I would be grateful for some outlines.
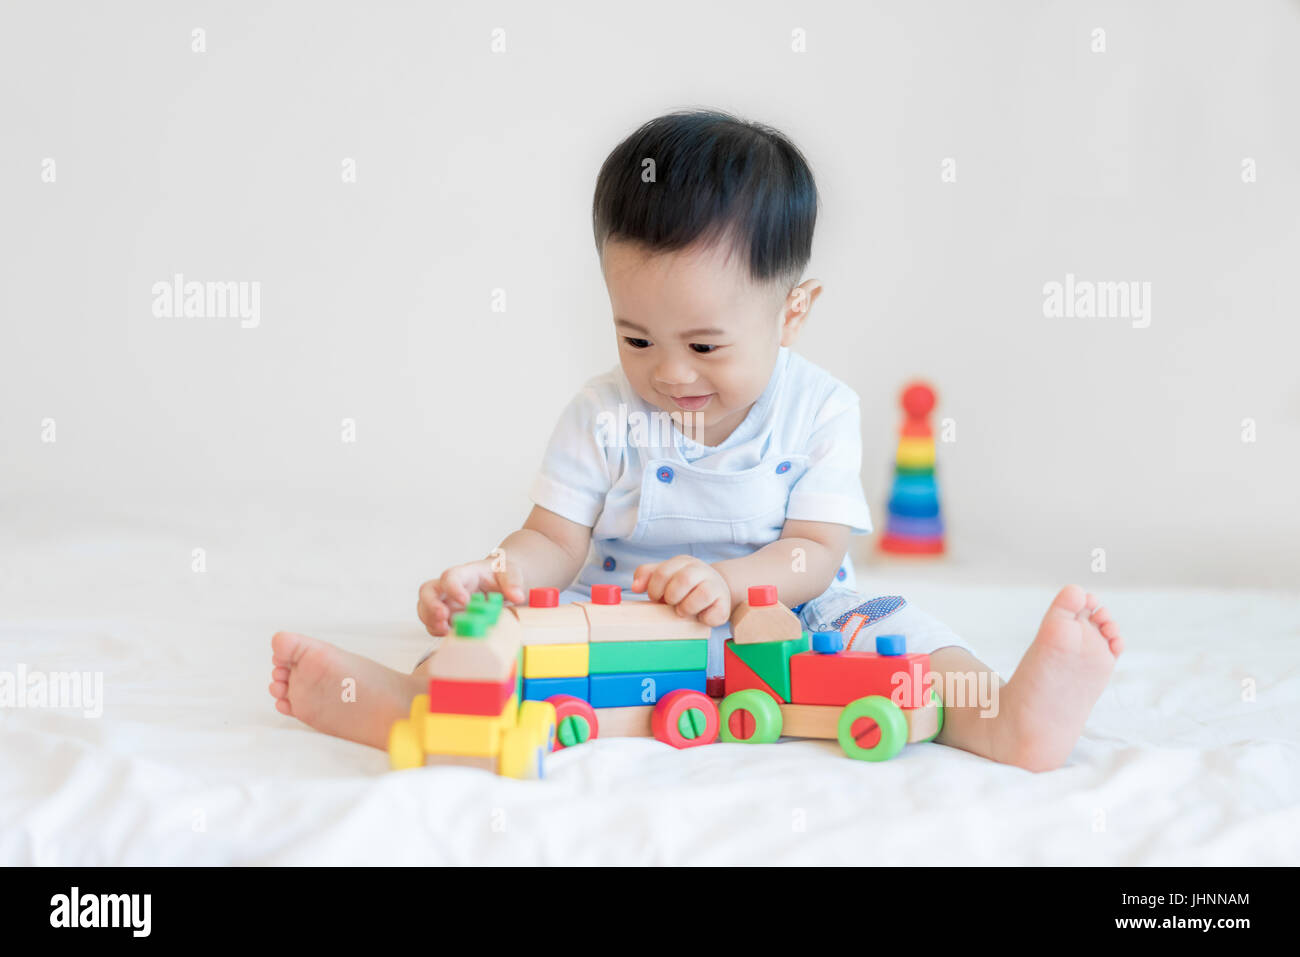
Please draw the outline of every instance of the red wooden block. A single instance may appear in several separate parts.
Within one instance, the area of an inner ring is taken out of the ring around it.
[[[748,603],[753,607],[771,606],[777,604],[777,590],[775,585],[760,585],[748,587]]]
[[[845,705],[861,697],[879,695],[889,698],[902,709],[920,707],[928,698],[929,654],[919,653],[897,656],[882,656],[872,652],[858,652],[848,651],[830,656],[809,651],[794,655],[790,660],[791,685],[794,704]],[[900,672],[908,679],[896,684],[892,679]]]
[[[725,685],[725,694],[729,695],[738,691],[750,689],[758,689],[770,695],[778,704],[785,703],[784,699],[734,652],[728,642],[724,647]]]
[[[879,546],[881,550],[898,554],[942,554],[944,550],[944,538],[933,538],[913,539],[885,533],[880,540]]]
[[[468,714],[473,715],[500,715],[507,700],[516,690],[516,666],[512,667],[508,679],[501,682],[464,681],[432,678],[429,683],[429,710],[433,713]]]

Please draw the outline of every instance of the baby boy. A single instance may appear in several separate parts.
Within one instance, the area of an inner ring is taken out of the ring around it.
[[[1093,597],[1074,585],[1059,592],[1010,680],[1004,683],[958,635],[899,596],[860,591],[848,553],[850,536],[872,531],[860,478],[859,398],[851,389],[791,350],[824,287],[802,275],[811,253],[818,198],[812,172],[796,147],[778,131],[719,112],[689,111],[652,119],[615,148],[599,172],[592,211],[596,245],[611,303],[619,365],[586,383],[561,415],[531,489],[532,512],[490,557],[454,566],[420,588],[418,615],[431,635],[444,636],[474,590],[500,591],[508,602],[523,603],[530,587],[564,588],[561,600],[587,600],[593,583],[615,583],[715,628],[708,674],[722,674],[722,628],[751,585],[772,583],[810,631],[837,630],[846,620],[862,621],[851,648],[873,651],[878,633],[903,633],[909,652],[928,652],[946,714],[937,742],[1038,772],[1063,765],[1123,648],[1117,626]],[[275,634],[271,691],[278,710],[330,734],[385,749],[390,727],[427,683],[424,662],[405,675],[302,634]],[[991,687],[996,703],[953,700],[951,688]],[[339,700],[342,677],[357,680],[356,701]]]

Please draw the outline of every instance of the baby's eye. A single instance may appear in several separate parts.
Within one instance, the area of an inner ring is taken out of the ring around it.
[[[707,354],[716,350],[719,346],[694,343],[690,346],[696,353]]]
[[[642,349],[647,348],[650,344],[649,340],[642,338],[628,337],[624,337],[624,341],[633,348],[638,349]]]

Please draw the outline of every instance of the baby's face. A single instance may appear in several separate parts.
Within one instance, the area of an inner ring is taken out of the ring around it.
[[[737,258],[726,264],[722,246],[648,256],[639,246],[621,241],[608,241],[604,248],[603,267],[611,302],[621,365],[632,387],[643,400],[672,415],[688,436],[708,446],[721,443],[741,422],[770,379],[782,340],[786,301],[784,295],[754,284]]]

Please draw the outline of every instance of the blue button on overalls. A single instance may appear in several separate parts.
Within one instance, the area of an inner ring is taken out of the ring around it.
[[[671,483],[674,476],[673,470],[669,466],[664,466],[659,469],[657,473],[657,478],[664,483]]]
[[[603,564],[604,571],[613,571],[616,566],[615,560],[611,557],[605,557]]]
[[[791,468],[791,463],[788,461],[782,461],[775,470],[777,474],[783,474]]]

